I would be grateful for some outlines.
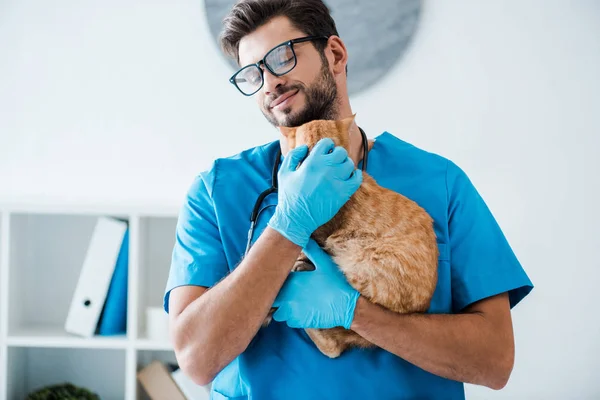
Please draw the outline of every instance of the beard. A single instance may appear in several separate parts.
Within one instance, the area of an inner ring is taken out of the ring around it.
[[[290,107],[282,111],[284,115],[283,117],[277,117],[265,106],[261,110],[266,119],[274,126],[296,127],[314,120],[335,120],[338,114],[337,91],[336,83],[332,73],[329,70],[327,60],[325,59],[321,69],[320,74],[316,81],[310,86],[299,83],[277,88],[275,94],[275,98],[289,91],[298,90],[298,95],[301,91],[305,94],[306,102],[304,108],[294,113]]]

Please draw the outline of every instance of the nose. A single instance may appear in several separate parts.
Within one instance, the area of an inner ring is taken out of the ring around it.
[[[267,96],[274,92],[280,86],[284,85],[285,81],[284,76],[278,76],[274,75],[266,68],[264,68],[263,78],[264,80],[264,84],[263,88]]]

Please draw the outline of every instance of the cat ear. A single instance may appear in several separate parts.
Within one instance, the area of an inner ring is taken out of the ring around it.
[[[283,136],[288,137],[292,137],[296,130],[296,127],[292,127],[280,126],[278,127]]]
[[[355,119],[356,113],[351,116],[338,121],[337,122],[338,129],[339,129],[345,132],[348,132],[351,126]]]

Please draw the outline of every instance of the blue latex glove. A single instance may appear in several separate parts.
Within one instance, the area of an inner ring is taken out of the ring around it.
[[[267,225],[272,228],[294,243],[302,247],[306,245],[311,235],[316,229],[330,220],[349,199],[354,192],[358,189],[362,181],[362,173],[361,169],[355,170],[354,164],[343,147],[336,147],[330,138],[324,138],[318,142],[307,157],[308,147],[303,145],[291,150],[284,159],[278,173],[278,202],[275,212]],[[298,164],[305,159],[298,169]]]
[[[292,272],[282,287],[273,305],[278,308],[273,315],[273,319],[280,322],[285,321],[291,328],[319,328],[323,329],[341,326],[349,330],[353,320],[357,300],[360,294],[348,282],[345,276],[332,259],[314,240],[310,239],[306,247],[303,251],[316,267],[315,271],[304,271]]]

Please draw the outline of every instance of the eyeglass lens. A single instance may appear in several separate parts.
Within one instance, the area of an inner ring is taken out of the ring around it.
[[[294,53],[289,45],[284,44],[270,51],[265,58],[266,66],[275,74],[282,75],[290,71],[294,67],[296,62]],[[245,94],[250,94],[256,91],[262,84],[262,72],[257,65],[250,65],[240,71],[234,78],[236,84]]]

